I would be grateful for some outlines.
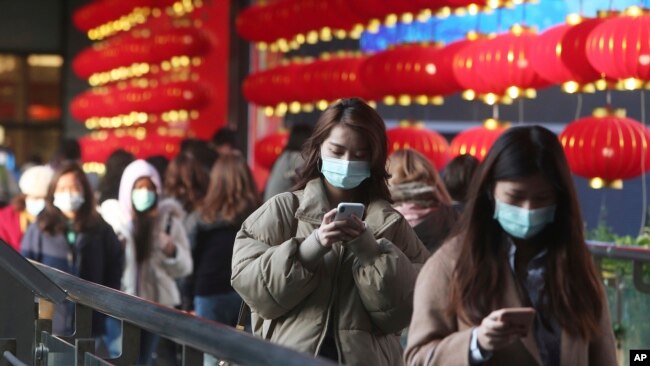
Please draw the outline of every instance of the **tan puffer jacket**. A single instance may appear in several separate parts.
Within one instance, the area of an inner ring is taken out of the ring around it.
[[[412,313],[414,284],[419,269],[430,255],[410,227],[407,221],[384,200],[375,200],[368,205],[365,220],[368,229],[357,238],[344,245],[337,243],[330,251],[320,245],[315,235],[324,215],[330,208],[320,178],[310,181],[305,190],[277,195],[268,201],[245,221],[236,238],[233,257],[232,285],[251,308],[254,333],[282,345],[314,355],[318,354],[330,322],[333,322],[334,336],[342,363],[349,365],[402,365],[402,351],[399,341],[399,332],[408,325]]]

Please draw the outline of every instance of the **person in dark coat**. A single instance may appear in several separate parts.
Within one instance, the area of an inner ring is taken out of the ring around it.
[[[235,238],[243,220],[258,207],[260,200],[251,171],[242,157],[235,155],[226,155],[219,158],[212,168],[208,190],[205,198],[192,215],[196,217],[197,225],[192,238],[192,253],[195,269],[186,287],[190,288],[189,296],[193,296],[196,315],[228,325],[236,326],[242,299],[231,285],[231,263]],[[217,365],[216,359],[206,354],[204,365]]]
[[[56,171],[48,188],[45,207],[34,223],[29,227],[22,240],[22,252],[25,257],[79,277],[85,280],[119,290],[124,262],[124,251],[113,230],[98,214],[94,197],[88,181],[83,171],[76,163],[64,162]],[[53,322],[53,330],[55,334],[69,334],[73,329],[74,313],[70,303],[61,306],[57,305]],[[93,335],[98,336],[105,332],[105,317],[98,313],[93,313]]]
[[[192,239],[195,270],[192,276],[194,305],[197,315],[235,327],[241,299],[231,286],[231,262],[235,237],[244,219],[259,206],[259,197],[252,174],[244,159],[235,155],[227,155],[219,158],[212,169],[207,195],[198,209],[193,213],[197,218],[198,225]]]

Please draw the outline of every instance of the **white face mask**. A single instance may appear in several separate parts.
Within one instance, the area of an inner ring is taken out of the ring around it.
[[[39,199],[30,198],[26,198],[25,201],[25,208],[28,213],[35,217],[45,208],[45,200],[41,198]]]
[[[82,195],[78,193],[64,192],[60,193],[54,193],[54,205],[62,211],[65,212],[75,212],[84,204],[84,199]]]

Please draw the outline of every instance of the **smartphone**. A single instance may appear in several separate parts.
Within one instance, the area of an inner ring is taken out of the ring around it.
[[[530,307],[519,307],[517,308],[505,308],[500,316],[500,320],[507,324],[521,329],[521,336],[524,337],[529,333],[532,326],[535,315],[535,309]]]
[[[354,214],[356,216],[360,219],[363,219],[363,215],[365,211],[365,206],[360,203],[342,202],[338,204],[336,213],[335,220],[345,220],[349,218]]]

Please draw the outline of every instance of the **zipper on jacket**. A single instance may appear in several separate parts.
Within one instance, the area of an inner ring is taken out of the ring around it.
[[[328,302],[328,306],[324,328],[319,338],[319,342],[318,342],[314,356],[318,356],[321,347],[328,330],[330,319],[330,317],[336,296],[338,288],[338,283],[339,269],[343,260],[344,248],[341,244],[341,250],[337,264],[335,268],[334,281],[334,285],[331,292],[330,298]],[[335,339],[335,343],[337,347],[337,353],[340,362],[340,350],[336,341],[337,337],[336,329],[333,328],[333,331]]]
[[[338,302],[336,302],[337,296],[333,296],[333,304],[332,308],[333,314],[333,321],[335,326],[333,326],[333,333],[336,349],[337,347],[337,355],[339,364],[343,364],[342,353],[340,345],[339,333],[338,324],[338,317],[337,313],[333,310],[338,310]],[[342,244],[341,249],[341,254],[337,269],[336,280],[336,284],[338,284],[338,272],[339,274],[338,268],[340,268],[345,256],[345,248]]]

